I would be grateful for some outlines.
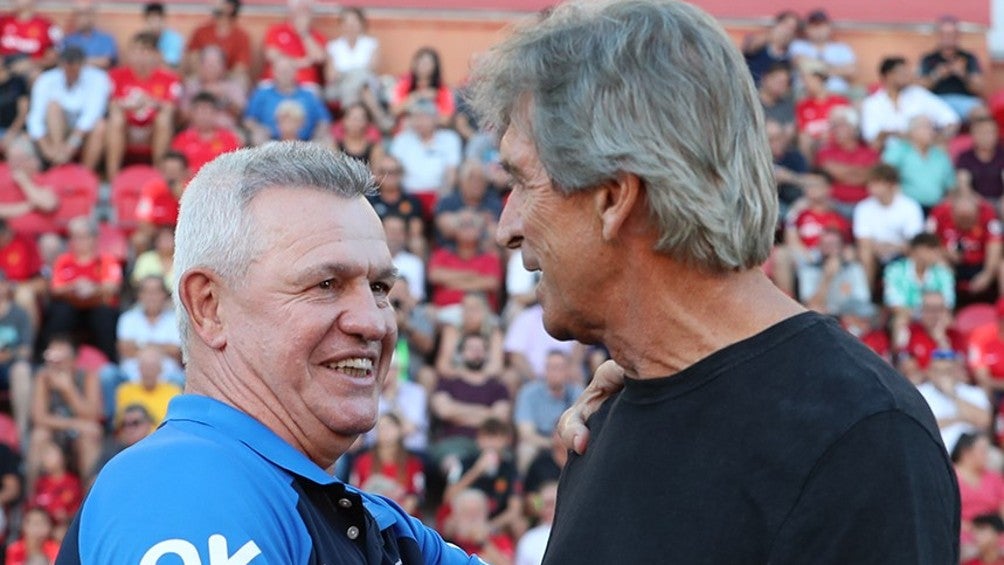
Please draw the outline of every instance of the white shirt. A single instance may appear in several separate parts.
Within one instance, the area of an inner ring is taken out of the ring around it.
[[[440,192],[448,188],[443,186],[447,170],[459,166],[462,155],[462,145],[460,137],[454,130],[438,129],[427,144],[413,131],[407,128],[392,139],[389,152],[402,163],[404,170],[402,185],[408,193],[417,193]]]
[[[541,565],[551,530],[551,525],[545,524],[533,528],[527,531],[520,539],[517,545],[514,565]]]
[[[504,351],[508,353],[515,352],[521,354],[525,357],[537,378],[543,378],[548,353],[555,350],[562,351],[571,354],[577,342],[573,341],[559,341],[549,335],[544,329],[542,308],[538,303],[524,309],[513,319],[506,333],[504,343]]]
[[[880,242],[901,245],[906,243],[923,230],[923,211],[917,202],[901,193],[897,192],[889,206],[883,206],[878,200],[871,196],[858,203],[855,207],[853,215],[853,234],[856,239],[870,239]]]
[[[831,67],[841,67],[855,63],[856,57],[850,46],[841,42],[828,42],[821,47],[809,41],[802,39],[794,39],[789,47],[789,55],[793,58],[802,57],[821,61]],[[831,74],[827,81],[827,90],[839,94],[846,94],[849,88],[848,82],[842,77]]]
[[[32,88],[30,106],[26,121],[26,128],[30,137],[36,140],[44,137],[46,130],[45,118],[47,108],[50,102],[57,102],[70,117],[69,129],[90,132],[100,118],[104,116],[111,91],[111,83],[105,71],[86,65],[81,68],[79,77],[74,85],[68,87],[64,70],[58,66],[39,75]]]
[[[861,125],[863,138],[869,142],[875,140],[882,131],[889,131],[901,134],[906,132],[911,118],[920,115],[927,116],[938,128],[958,124],[959,118],[955,111],[938,97],[919,85],[910,85],[901,91],[895,104],[883,88],[863,100]]]
[[[361,70],[369,70],[373,68],[374,59],[379,43],[374,37],[363,35],[358,38],[354,46],[350,44],[343,36],[327,42],[326,50],[336,70],[340,73],[346,73]]]
[[[118,340],[135,342],[139,347],[149,344],[168,344],[180,347],[181,343],[174,310],[168,305],[156,320],[152,324],[143,312],[141,306],[137,305],[124,312],[118,319],[116,335]],[[130,382],[137,382],[140,378],[138,362],[135,358],[120,360],[120,367]],[[176,360],[168,356],[164,356],[162,363],[162,374],[174,376],[181,373],[182,369]]]
[[[933,383],[926,382],[916,387],[928,403],[931,410],[937,420],[958,417],[958,409],[955,401],[938,389]],[[991,408],[991,403],[985,392],[979,387],[963,383],[956,383],[954,392],[957,397],[968,403],[984,409],[989,412]],[[954,449],[956,442],[963,433],[972,433],[978,431],[976,427],[964,422],[956,422],[940,429],[944,444],[949,453]]]
[[[394,256],[392,260],[400,275],[406,279],[411,296],[420,302],[425,300],[425,266],[422,260],[415,255],[407,251],[401,251]]]

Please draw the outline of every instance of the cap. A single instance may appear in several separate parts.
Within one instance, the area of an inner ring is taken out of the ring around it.
[[[435,103],[431,100],[420,98],[411,104],[409,108],[409,114],[420,114],[436,116],[439,116],[439,111]]]
[[[806,19],[807,24],[811,25],[813,24],[828,23],[830,20],[828,15],[825,11],[821,9],[817,9],[809,13]]]

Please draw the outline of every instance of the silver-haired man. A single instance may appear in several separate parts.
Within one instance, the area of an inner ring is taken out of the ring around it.
[[[360,492],[331,477],[325,470],[376,422],[379,395],[396,341],[395,316],[388,296],[396,274],[379,219],[365,197],[373,182],[365,166],[315,145],[297,142],[273,144],[227,154],[204,166],[183,195],[176,236],[174,297],[187,367],[187,392],[172,401],[165,422],[153,435],[113,459],[103,470],[64,540],[58,563],[154,565],[163,562],[195,564],[435,563],[452,564],[482,563],[449,544],[387,499]]]
[[[626,372],[625,388],[590,418],[591,439],[585,454],[570,459],[561,481],[555,522],[544,563],[588,563],[957,563],[960,495],[932,414],[912,385],[829,319],[805,310],[773,286],[759,268],[770,252],[778,209],[760,106],[744,60],[720,27],[706,14],[685,3],[668,0],[628,0],[564,5],[534,24],[517,30],[488,56],[478,72],[478,107],[503,134],[501,151],[513,188],[500,222],[498,241],[521,251],[526,267],[542,272],[537,294],[543,307],[545,328],[554,336],[604,344]]]

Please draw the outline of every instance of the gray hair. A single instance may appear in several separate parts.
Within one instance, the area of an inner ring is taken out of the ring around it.
[[[490,53],[475,72],[475,109],[500,132],[510,125],[514,113],[534,142],[542,164],[557,189],[566,194],[595,187],[626,172],[637,176],[645,185],[651,216],[661,229],[655,248],[681,261],[714,272],[751,268],[765,261],[770,251],[778,211],[771,156],[765,138],[761,105],[742,56],[718,24],[709,15],[685,3],[669,0],[604,1],[564,4],[539,22],[519,29]]]
[[[322,146],[306,142],[277,142],[224,154],[202,167],[188,185],[182,197],[175,236],[173,298],[184,356],[187,360],[190,323],[179,292],[179,285],[187,272],[199,268],[212,270],[229,285],[239,288],[250,264],[263,251],[262,243],[254,238],[256,230],[246,209],[255,196],[266,189],[310,188],[334,194],[348,199],[371,194],[375,188],[369,169],[359,161],[339,155]]]

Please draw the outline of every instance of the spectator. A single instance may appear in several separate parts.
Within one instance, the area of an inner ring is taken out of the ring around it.
[[[118,49],[115,37],[96,27],[97,9],[93,0],[74,0],[72,10],[70,31],[63,40],[62,48],[77,47],[84,51],[86,64],[102,69],[106,71],[117,64],[118,54]]]
[[[14,73],[22,75],[31,82],[43,70],[51,67],[55,64],[57,55],[56,49],[62,38],[62,32],[50,19],[36,12],[36,0],[15,0],[12,4],[13,12],[0,16],[0,57],[14,57],[12,69]]]
[[[426,100],[417,100],[410,106],[408,126],[395,136],[390,145],[389,152],[403,165],[404,173],[402,184],[406,191],[417,196],[423,202],[423,211],[428,214],[433,211],[437,199],[451,191],[456,181],[458,167],[461,161],[461,139],[455,131],[438,126],[438,109],[434,104]]]
[[[886,266],[883,275],[883,304],[892,310],[894,315],[893,326],[906,327],[914,316],[919,313],[924,291],[938,291],[944,296],[946,305],[950,308],[955,308],[955,283],[954,276],[950,268],[946,266],[940,240],[937,235],[923,232],[911,238],[907,256],[896,260]]]
[[[987,459],[990,446],[989,441],[985,435],[979,432],[971,434],[961,434],[951,454],[957,475],[961,500],[963,531],[967,531],[973,519],[977,516],[987,514],[1001,515],[1004,510],[1004,479],[999,472],[989,467]]]
[[[957,186],[962,191],[975,192],[992,203],[995,209],[999,206],[1004,190],[1004,149],[1000,145],[998,124],[993,118],[987,117],[973,120],[970,124],[970,132],[974,146],[959,155],[955,164],[957,171]]]
[[[288,0],[288,20],[273,25],[266,30],[264,41],[264,56],[266,64],[261,77],[263,83],[273,79],[277,62],[284,59],[292,64],[292,83],[307,89],[316,95],[320,93],[320,87],[323,83],[321,74],[326,55],[324,48],[327,38],[313,26],[314,6],[313,0]]]
[[[919,370],[924,371],[928,369],[934,352],[939,350],[945,352],[955,351],[960,358],[965,355],[966,345],[964,336],[954,329],[952,311],[947,305],[944,295],[936,290],[925,290],[921,298],[921,305],[919,313],[907,326],[894,336],[894,348],[899,352],[904,352],[915,361]]]
[[[166,27],[166,16],[165,5],[160,2],[148,2],[143,9],[143,30],[157,37],[156,46],[162,62],[172,69],[177,70],[181,63],[184,47],[184,38],[175,30]]]
[[[766,32],[747,35],[743,40],[742,51],[755,84],[759,85],[762,77],[771,65],[780,62],[790,62],[789,49],[801,26],[801,22],[797,14],[791,11],[783,11],[777,15],[771,27]]]
[[[456,111],[456,106],[453,94],[443,79],[439,53],[431,47],[424,47],[417,50],[412,58],[409,72],[397,82],[391,97],[391,111],[397,117],[414,109],[415,105],[420,102],[425,102],[436,110],[437,125],[446,126],[450,124]]]
[[[398,336],[394,360],[400,381],[410,381],[419,384],[431,393],[435,386],[435,371],[425,364],[435,350],[437,328],[434,315],[426,304],[417,302],[407,289],[408,285],[406,281],[399,279],[391,289],[390,297],[395,310],[398,327]]]
[[[171,144],[171,149],[179,152],[186,156],[190,170],[194,174],[206,163],[224,153],[238,149],[242,146],[241,141],[233,131],[219,125],[221,110],[219,100],[210,92],[201,92],[192,99],[191,116],[188,128],[175,135]]]
[[[116,455],[126,448],[131,446],[147,436],[155,429],[150,415],[146,408],[139,404],[135,404],[126,407],[122,410],[120,418],[115,421],[115,434],[112,442],[105,445],[93,470],[90,474],[91,477],[96,477],[99,471]]]
[[[115,327],[118,314],[119,293],[122,281],[122,267],[115,258],[100,251],[97,244],[98,229],[96,223],[85,217],[76,217],[68,223],[69,241],[69,250],[58,257],[54,265],[50,288],[51,300],[46,313],[44,339],[48,339],[55,335],[72,333],[82,321],[90,331],[90,339],[106,357],[114,362],[117,358],[115,343]]]
[[[1001,545],[1001,534],[1004,530],[1004,521],[999,513],[995,512],[976,516],[971,522],[971,528],[969,532],[972,537],[973,551],[975,555],[972,559],[963,561],[963,565],[999,565],[1004,562],[1004,549]]]
[[[466,160],[459,166],[457,190],[453,191],[437,202],[434,217],[440,246],[452,242],[456,235],[461,210],[472,210],[481,216],[489,233],[494,233],[502,210],[502,202],[496,193],[490,190],[484,164],[477,160]]]
[[[990,428],[992,407],[990,398],[984,390],[979,387],[965,382],[965,368],[959,355],[953,350],[938,349],[933,352],[927,371],[927,380],[917,388],[928,403],[937,421],[945,447],[950,453],[954,448],[959,438],[965,433],[973,433]]]
[[[5,565],[48,565],[54,563],[61,544],[52,537],[53,529],[52,518],[44,508],[30,506],[24,510],[21,526],[21,537],[6,547],[5,553]]]
[[[243,115],[248,103],[247,90],[240,78],[227,74],[223,52],[218,46],[210,45],[203,48],[193,56],[197,63],[194,73],[187,77],[184,84],[183,95],[179,104],[182,120],[186,122],[190,120],[193,99],[200,93],[207,92],[215,97],[222,111],[217,114],[217,126],[239,133],[238,122]]]
[[[32,486],[39,470],[44,464],[45,446],[54,443],[64,449],[73,448],[76,475],[86,479],[100,453],[103,435],[100,422],[102,398],[99,379],[96,374],[76,368],[76,350],[68,338],[58,337],[51,340],[43,355],[43,363],[36,373],[32,393],[32,424],[26,470],[27,482]]]
[[[533,498],[539,496],[548,483],[558,483],[562,470],[568,458],[569,451],[564,445],[559,434],[556,430],[551,439],[549,449],[540,451],[531,463],[525,474],[523,484],[525,496],[528,501],[527,507],[531,508],[536,507]]]
[[[139,32],[131,39],[126,56],[126,64],[111,70],[109,74],[113,87],[108,116],[108,138],[106,142],[106,178],[114,179],[120,170],[127,148],[150,148],[153,162],[158,163],[168,149],[174,127],[175,107],[181,88],[178,78],[174,73],[161,67],[160,56],[157,50],[157,36],[149,32]]]
[[[428,267],[428,279],[432,291],[431,302],[438,308],[459,307],[466,292],[484,292],[492,312],[498,312],[499,302],[498,295],[502,287],[502,274],[501,265],[498,255],[492,251],[485,250],[488,244],[486,237],[485,224],[481,216],[469,210],[459,212],[454,249],[443,247],[433,252],[430,257]],[[441,312],[441,319],[451,314]]]
[[[405,192],[401,184],[404,169],[400,161],[394,156],[386,154],[374,163],[374,173],[379,186],[379,191],[368,196],[370,203],[374,208],[381,219],[391,216],[397,216],[405,219],[407,224],[408,240],[407,248],[413,253],[421,257],[425,255],[427,245],[424,237],[425,225],[423,217],[422,203],[417,196]]]
[[[35,334],[35,329],[27,312],[12,300],[12,284],[0,271],[0,389],[8,391],[14,418],[22,435],[27,432],[28,414],[30,407],[31,375],[32,371],[30,362]]]
[[[998,280],[1002,249],[1002,226],[993,207],[978,196],[970,192],[961,192],[950,196],[932,209],[927,220],[927,230],[937,235],[944,246],[946,258],[953,269],[957,287],[957,305],[961,306],[975,302],[993,302],[996,298],[996,289],[994,282]]]
[[[805,37],[793,39],[789,48],[789,54],[799,66],[813,60],[823,64],[822,70],[826,91],[848,97],[856,76],[856,55],[850,46],[843,42],[832,40],[833,27],[828,14],[822,9],[811,11],[807,17],[804,31]]]
[[[0,271],[11,286],[13,299],[28,316],[33,333],[40,327],[40,303],[47,292],[47,283],[41,273],[43,264],[39,252],[39,243],[24,236],[14,233],[6,221],[0,218]]]
[[[846,217],[852,218],[854,206],[868,196],[867,181],[870,171],[880,160],[880,154],[861,140],[858,127],[859,119],[857,111],[847,105],[831,109],[829,116],[829,139],[825,140],[815,156],[817,167],[829,174],[833,180],[832,187],[832,197],[835,202],[835,208]]]
[[[486,340],[480,334],[468,334],[463,337],[460,344],[460,354],[456,360],[457,374],[456,378],[440,379],[430,401],[431,412],[439,422],[436,444],[430,447],[430,457],[437,462],[441,462],[451,455],[460,459],[476,450],[474,441],[478,428],[491,417],[507,422],[510,417],[511,407],[509,391],[498,379],[496,375],[485,371],[488,352]]]
[[[529,306],[517,314],[507,329],[504,342],[504,350],[507,357],[507,366],[516,373],[520,382],[543,378],[545,372],[547,355],[554,350],[566,351],[571,358],[573,367],[581,366],[583,354],[581,346],[573,341],[559,341],[550,336],[545,330],[543,322],[543,310],[538,302]]]
[[[899,188],[899,175],[896,169],[888,165],[882,164],[875,166],[870,172],[867,185],[870,196],[857,204],[854,210],[852,226],[854,236],[858,243],[860,256],[870,283],[875,282],[877,273],[888,263],[906,253],[909,241],[923,230],[923,211],[917,202],[902,194]]]
[[[488,501],[489,526],[493,532],[505,531],[517,536],[527,529],[522,514],[521,487],[519,483],[519,473],[510,449],[512,441],[512,428],[506,421],[489,417],[478,428],[476,437],[477,451],[462,458],[460,464],[461,472],[458,479],[455,471],[451,474],[443,501],[452,508],[459,494],[470,487],[485,494]]]
[[[296,141],[300,140],[300,132],[305,126],[307,117],[306,111],[301,103],[295,100],[284,100],[276,106],[274,117],[277,129],[277,136],[269,141]]]
[[[476,553],[483,560],[494,565],[510,565],[513,557],[513,543],[511,538],[503,533],[493,531],[489,522],[489,502],[484,493],[475,489],[468,489],[456,494],[452,504],[452,512],[443,525],[442,532],[445,539],[458,546],[464,551],[472,554]]]
[[[167,412],[168,405],[171,399],[182,393],[182,388],[177,384],[167,381],[164,366],[174,365],[165,359],[165,355],[156,344],[142,346],[136,353],[135,360],[139,374],[139,380],[119,384],[115,396],[115,423],[125,417],[125,409],[133,405],[141,405],[149,412],[155,428],[162,422]]]
[[[955,184],[955,174],[951,160],[945,150],[935,144],[936,133],[930,119],[924,115],[917,115],[909,119],[907,134],[904,138],[892,138],[887,141],[882,156],[883,161],[897,168],[903,193],[917,201],[925,210],[929,210],[938,203]]]
[[[15,186],[24,196],[23,200],[11,203],[0,204],[0,218],[7,219],[17,218],[36,210],[43,213],[51,213],[57,208],[59,203],[57,195],[47,187],[40,184],[41,180],[42,163],[29,139],[22,135],[13,141],[6,151],[7,162],[12,180]]]
[[[811,162],[823,142],[829,138],[830,113],[836,108],[849,106],[849,100],[843,96],[828,92],[826,66],[815,59],[804,59],[799,67],[801,80],[805,90],[805,95],[795,106],[795,118],[798,135],[798,144],[801,151]]]
[[[425,491],[425,476],[423,464],[419,457],[407,451],[404,444],[404,428],[401,421],[394,413],[386,412],[379,416],[376,426],[376,441],[372,448],[359,455],[353,464],[350,483],[366,491],[374,492],[374,487],[381,483],[376,490],[395,501],[409,514],[417,515]]]
[[[27,80],[23,76],[11,72],[9,62],[3,57],[0,61],[0,152],[6,154],[8,148],[16,138],[24,132],[26,124],[30,100],[30,91]]]
[[[329,100],[336,101],[344,108],[363,102],[365,91],[369,91],[369,98],[374,99],[376,84],[375,75],[379,61],[380,49],[379,41],[367,33],[367,20],[361,8],[349,7],[341,10],[341,34],[327,43],[325,47],[327,55],[326,84]]]
[[[795,121],[796,117],[794,98],[792,92],[792,69],[788,61],[774,63],[765,70],[759,84],[758,93],[764,112],[765,118],[779,123],[790,136],[796,131]]]
[[[289,100],[297,101],[302,107],[305,114],[305,120],[296,134],[298,139],[305,140],[325,141],[329,138],[331,123],[330,113],[315,93],[296,82],[296,63],[293,59],[277,58],[271,64],[273,74],[270,83],[259,86],[252,94],[244,115],[244,127],[248,130],[251,145],[260,145],[270,140],[280,139],[279,125],[277,119],[277,109],[282,102]]]
[[[822,313],[835,315],[844,310],[849,303],[867,301],[871,298],[870,286],[863,267],[854,255],[853,248],[845,246],[843,233],[839,228],[825,227],[819,237],[818,245],[798,267],[798,284],[800,301],[808,307]]]
[[[571,361],[567,353],[562,351],[553,351],[548,354],[543,379],[531,381],[521,387],[516,397],[514,412],[514,420],[517,436],[517,459],[520,469],[526,469],[539,451],[549,449],[559,419],[563,412],[569,408],[583,391],[582,382],[576,382],[576,374],[571,369]]]
[[[401,356],[395,352],[389,373],[381,389],[378,409],[380,414],[392,414],[401,428],[402,439],[405,449],[416,454],[425,454],[428,446],[429,423],[428,396],[423,386],[411,380],[406,371],[402,371]],[[376,440],[376,430],[371,430],[366,437],[366,445],[373,446]]]
[[[777,187],[779,200],[781,204],[779,218],[786,217],[788,209],[796,201],[803,196],[801,185],[801,175],[808,171],[808,164],[805,158],[792,144],[792,132],[788,131],[778,122],[768,119],[765,123],[765,129],[774,164],[774,174]]]
[[[541,488],[540,492],[533,498],[537,501],[535,505],[536,515],[538,519],[537,525],[523,534],[516,546],[514,565],[541,565],[553,522],[557,495],[557,482],[549,482]]]
[[[407,250],[407,229],[404,217],[393,215],[388,215],[383,218],[384,229],[387,239],[387,244],[398,272],[405,280],[412,299],[416,302],[421,302],[425,300],[425,264],[420,257]]]
[[[961,48],[959,37],[958,20],[951,16],[945,16],[936,21],[936,30],[938,41],[937,48],[923,56],[920,67],[920,83],[950,106],[961,120],[966,120],[973,109],[982,104],[981,98],[984,88],[984,78],[978,61],[973,54]]]
[[[997,393],[1004,391],[1004,297],[996,301],[997,321],[978,327],[970,333],[968,343],[967,360],[975,382],[996,398]]]
[[[829,178],[824,171],[813,171],[802,176],[802,184],[805,196],[786,218],[784,243],[788,251],[797,263],[806,261],[819,244],[823,232],[829,228],[837,231],[846,240],[850,240],[852,224],[832,207],[830,196],[832,192]]]
[[[140,187],[140,194],[136,207],[137,227],[131,237],[132,251],[141,255],[155,247],[155,237],[162,228],[173,228],[177,221],[179,201],[190,176],[187,157],[175,151],[168,151],[156,167],[160,175],[149,180]],[[147,259],[154,267],[163,261],[154,261],[151,257]],[[137,269],[135,264],[133,268],[134,282]]]
[[[334,138],[338,150],[367,164],[378,163],[384,154],[382,143],[379,132],[373,125],[373,121],[369,110],[361,103],[354,103],[344,107],[343,118],[336,124]]]
[[[27,131],[45,160],[54,166],[70,162],[79,151],[83,165],[92,170],[96,170],[104,147],[105,127],[104,117],[111,92],[111,83],[106,72],[96,67],[85,64],[83,50],[72,46],[64,49],[60,54],[58,67],[44,72],[37,78],[32,88],[30,109],[27,118]]]
[[[491,311],[484,294],[476,292],[466,292],[463,298],[458,316],[443,321],[436,360],[436,373],[443,378],[457,378],[462,368],[456,365],[456,359],[461,353],[461,345],[464,335],[477,334],[483,337],[488,346],[488,355],[484,370],[490,374],[502,374],[505,369],[503,351],[503,339],[502,330],[498,319]]]
[[[214,0],[211,19],[195,28],[186,46],[186,60],[189,76],[198,74],[202,63],[203,52],[208,48],[218,49],[223,56],[225,70],[228,78],[237,82],[245,94],[250,84],[251,48],[251,37],[238,22],[241,0]],[[222,93],[216,92],[218,96]]]
[[[947,104],[921,86],[912,83],[912,75],[905,59],[901,57],[893,56],[884,58],[880,65],[881,88],[864,100],[862,104],[862,132],[864,139],[876,149],[880,151],[888,137],[901,135],[907,132],[909,122],[914,116],[926,115],[939,130],[939,140],[949,140],[957,130],[960,119]]]
[[[38,449],[41,456],[41,473],[34,485],[28,500],[28,506],[42,508],[54,519],[53,536],[56,540],[61,540],[71,520],[81,504],[83,497],[83,491],[80,479],[67,466],[66,455],[60,446],[50,441],[45,441],[39,446],[32,446],[32,449]]]

